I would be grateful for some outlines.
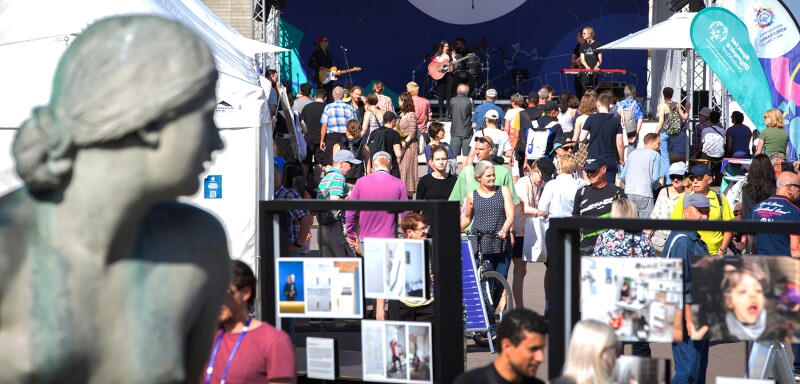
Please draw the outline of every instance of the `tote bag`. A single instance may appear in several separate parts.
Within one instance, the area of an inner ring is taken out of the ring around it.
[[[549,225],[547,217],[527,217],[525,220],[525,227],[523,247],[523,260],[529,262],[547,262],[547,250],[545,246],[545,233]]]

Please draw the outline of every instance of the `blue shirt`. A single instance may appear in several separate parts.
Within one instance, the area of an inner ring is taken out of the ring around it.
[[[492,101],[486,101],[475,109],[474,113],[470,121],[476,123],[476,129],[481,130],[483,127],[484,119],[486,112],[493,109],[493,110],[497,111],[499,118],[497,125],[497,127],[502,128],[504,124],[504,114],[503,110]]]
[[[320,124],[327,124],[327,129],[326,133],[346,133],[346,125],[349,120],[358,120],[356,112],[351,105],[347,104],[340,100],[336,100],[336,101],[325,106],[323,113],[320,120]]]
[[[640,103],[639,103],[632,98],[626,98],[617,104],[618,109],[624,109],[622,110],[629,108],[633,103],[632,113],[633,111],[634,120],[638,122],[644,119],[644,114]]]
[[[696,231],[672,231],[665,243],[663,255],[668,258],[678,258],[683,260],[683,275],[685,300],[684,304],[688,304],[692,303],[691,269],[692,259],[695,256],[704,256],[709,254],[707,247]]]
[[[784,221],[797,223],[800,219],[800,209],[793,204],[786,197],[777,195],[772,196],[753,207],[747,219],[765,222]],[[790,235],[782,233],[761,232],[756,234],[759,255],[780,256],[791,256],[790,241]]]

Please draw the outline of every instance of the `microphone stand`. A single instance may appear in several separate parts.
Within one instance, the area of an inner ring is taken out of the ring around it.
[[[350,68],[347,56],[347,50],[343,47],[340,46],[341,50],[342,49],[345,60],[345,66],[348,68],[345,68],[349,70]],[[351,84],[353,84],[352,76],[352,72],[348,72],[348,77],[350,81]]]
[[[412,76],[412,82],[415,82],[415,74],[419,69],[421,67],[427,64],[428,60],[428,54],[422,54],[420,56],[423,58],[422,62],[411,72]]]

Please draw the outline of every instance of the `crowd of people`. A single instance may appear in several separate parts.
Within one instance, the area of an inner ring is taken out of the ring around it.
[[[419,86],[411,81],[395,101],[383,94],[383,83],[376,80],[369,95],[360,86],[334,87],[329,91],[303,83],[293,108],[308,146],[305,160],[287,162],[302,170],[287,179],[283,168],[284,188],[294,188],[293,198],[372,200],[452,200],[462,206],[461,230],[473,229],[496,234],[480,244],[482,254],[491,261],[492,267],[506,277],[513,269],[513,296],[517,307],[526,307],[522,288],[528,261],[547,259],[541,255],[553,248],[554,234],[547,230],[547,219],[563,217],[593,217],[714,220],[763,220],[767,206],[781,205],[787,214],[768,217],[772,221],[797,221],[800,186],[796,168],[786,162],[788,139],[780,110],[765,111],[766,129],[760,132],[744,125],[743,113],[734,111],[726,128],[720,112],[706,107],[698,110],[698,123],[690,130],[690,105],[674,101],[675,91],[669,87],[662,89],[654,133],[643,131],[644,110],[636,98],[636,86],[626,84],[621,101],[610,90],[598,93],[589,87],[580,98],[566,91],[559,94],[549,85],[527,95],[511,95],[511,106],[505,110],[497,103],[497,91],[488,89],[482,102],[471,100],[463,83],[447,101],[446,114],[450,121],[434,120],[430,102],[419,95]],[[604,230],[580,232],[580,255],[585,256],[647,257],[689,257],[696,253],[781,255],[800,257],[800,236],[773,234],[742,234],[724,231]],[[395,215],[384,212],[327,212],[317,217],[321,256],[360,256],[364,237],[397,238],[398,226]],[[704,378],[704,341],[689,338],[674,346],[676,374]],[[722,165],[722,158],[750,159],[749,170],[734,205],[714,187],[723,172],[745,174],[742,164]],[[372,316],[378,319],[423,320],[432,318],[431,310],[378,300]],[[291,213],[290,251],[308,250],[312,236],[306,229],[308,211]],[[402,226],[405,237],[425,238],[428,231],[418,232],[415,228],[428,222],[423,213]],[[545,226],[539,239],[526,241],[533,221]],[[650,357],[650,347],[645,343],[634,344],[634,355]],[[426,169],[420,170],[418,156],[425,157]],[[546,299],[549,275],[545,274]]]

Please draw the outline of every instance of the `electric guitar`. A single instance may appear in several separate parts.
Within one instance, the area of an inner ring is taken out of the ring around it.
[[[338,80],[337,76],[351,72],[359,71],[362,69],[359,67],[354,67],[350,69],[344,70],[338,70],[338,68],[334,66],[335,67],[327,68],[321,67],[318,74],[320,83],[324,85],[332,81]]]
[[[428,66],[428,71],[430,76],[435,80],[440,80],[447,72],[452,72],[454,66],[462,61],[475,56],[473,52],[461,58],[451,61],[447,60],[440,62],[432,61]]]

